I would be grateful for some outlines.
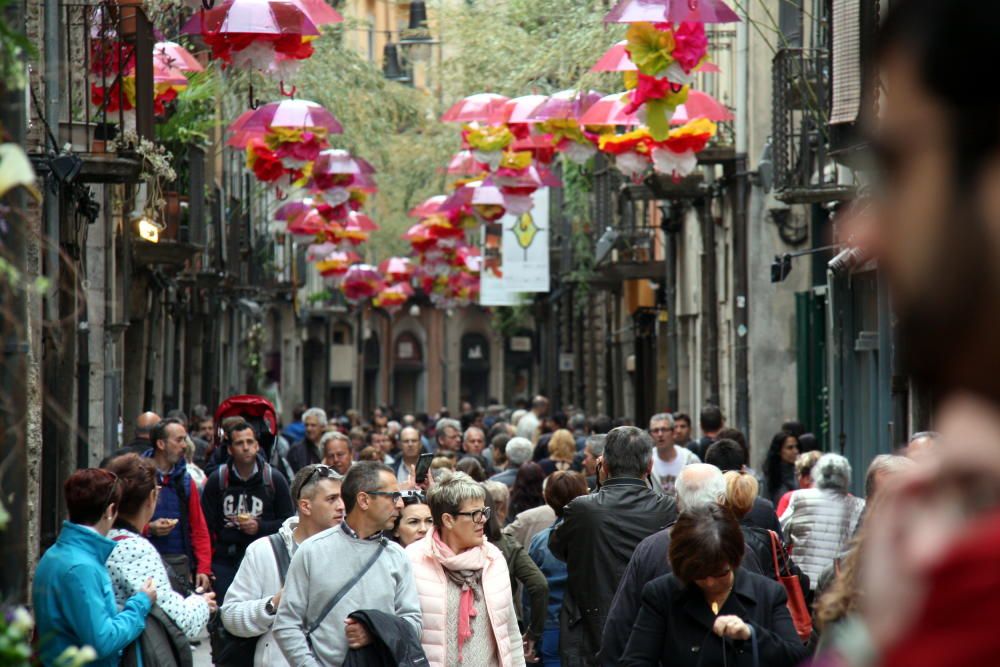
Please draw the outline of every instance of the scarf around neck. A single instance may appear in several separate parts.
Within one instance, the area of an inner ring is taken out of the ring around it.
[[[462,646],[472,636],[471,621],[476,616],[475,603],[478,598],[475,583],[482,578],[482,573],[485,566],[487,550],[485,544],[465,550],[457,554],[440,538],[437,528],[432,533],[431,545],[434,558],[442,567],[448,579],[460,587],[458,618],[458,660],[462,662]]]

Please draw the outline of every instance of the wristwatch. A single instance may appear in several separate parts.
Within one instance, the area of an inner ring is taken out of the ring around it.
[[[273,602],[273,597],[268,599],[265,605],[265,612],[269,615],[273,616],[276,615],[276,608]]]

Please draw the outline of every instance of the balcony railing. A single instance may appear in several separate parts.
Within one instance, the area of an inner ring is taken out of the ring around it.
[[[773,134],[774,190],[777,198],[788,203],[805,203],[847,199],[854,193],[854,187],[849,173],[833,161],[829,154],[829,102],[830,80],[829,52],[823,49],[786,48],[778,51],[773,62]]]
[[[59,69],[59,118],[46,119],[60,149],[68,143],[75,153],[100,154],[107,150],[107,143],[119,137],[123,130],[134,130],[140,137],[153,138],[153,75],[152,71],[153,37],[151,24],[140,7],[102,3],[98,4],[60,4]],[[32,119],[37,127],[44,128],[45,109],[32,106]],[[43,140],[52,148],[47,135]]]

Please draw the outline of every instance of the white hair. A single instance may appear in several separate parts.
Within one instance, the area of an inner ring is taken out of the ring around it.
[[[528,438],[518,437],[514,437],[508,441],[505,450],[505,454],[508,461],[512,466],[519,466],[531,459],[534,451],[534,446]]]
[[[326,413],[322,408],[312,407],[304,412],[302,417],[303,423],[308,418],[313,417],[317,418],[321,424],[326,425],[328,421]]]
[[[850,484],[852,470],[848,459],[838,454],[828,453],[820,457],[813,469],[811,475],[816,487],[820,489],[828,489],[846,493]]]
[[[692,480],[693,475],[684,475],[690,469],[683,469],[676,479],[675,486],[679,511],[688,511],[714,504],[722,503],[726,497],[727,489],[726,482],[721,470],[717,469],[707,477],[701,476]],[[690,472],[694,472],[693,468]]]
[[[328,442],[336,439],[343,440],[350,448],[350,439],[344,434],[338,431],[328,431],[322,435],[318,444],[321,450],[325,451],[325,446]]]

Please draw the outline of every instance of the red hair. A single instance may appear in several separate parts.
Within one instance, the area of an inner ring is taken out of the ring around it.
[[[84,525],[94,525],[98,523],[106,511],[109,505],[113,503],[117,507],[120,502],[122,494],[121,486],[116,475],[108,470],[96,468],[89,468],[75,471],[64,483],[64,489],[70,522]]]

